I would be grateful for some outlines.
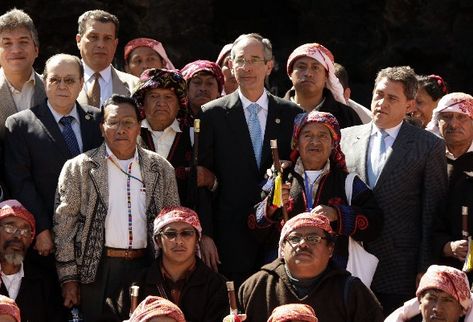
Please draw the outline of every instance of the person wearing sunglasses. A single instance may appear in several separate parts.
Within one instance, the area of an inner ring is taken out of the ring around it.
[[[202,230],[197,214],[189,208],[178,206],[163,209],[155,219],[153,238],[157,256],[150,268],[138,273],[131,283],[139,286],[139,302],[150,295],[163,297],[178,305],[186,317],[186,321],[200,322],[211,321],[221,321],[228,312],[227,292],[224,277],[218,273],[211,270],[201,259],[200,247],[199,242],[201,238]]]
[[[382,309],[376,298],[368,288],[358,279],[342,268],[337,268],[332,259],[335,243],[335,234],[327,217],[323,215],[304,212],[288,220],[282,228],[279,241],[278,258],[247,279],[239,289],[238,296],[240,305],[247,317],[245,321],[249,322],[258,321],[266,321],[276,307],[291,303],[300,303],[309,305],[317,310],[317,318],[321,321],[341,322],[350,321],[367,321],[376,322],[383,321]]]

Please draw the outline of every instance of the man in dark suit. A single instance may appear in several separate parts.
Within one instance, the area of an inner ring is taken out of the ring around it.
[[[47,98],[41,104],[8,117],[6,124],[5,153],[5,168],[6,180],[12,195],[31,211],[35,217],[37,233],[35,248],[41,256],[48,256],[53,251],[53,244],[50,231],[52,227],[52,221],[55,193],[59,175],[63,165],[67,160],[80,153],[96,147],[102,142],[99,126],[99,110],[89,106],[81,106],[75,101],[83,85],[83,69],[79,57],[63,54],[59,54],[49,58],[45,65],[44,78]]]
[[[432,134],[409,124],[403,120],[407,112],[415,106],[415,97],[417,89],[416,75],[409,66],[382,69],[377,75],[371,106],[373,115],[371,123],[342,130],[342,149],[346,156],[347,165],[350,171],[357,172],[363,181],[368,182],[374,193],[379,205],[383,209],[385,222],[380,236],[377,240],[365,243],[366,249],[379,258],[379,263],[371,287],[384,307],[386,316],[415,293],[416,281],[432,261],[432,229],[434,220],[442,210],[447,188],[445,149],[444,142]]]
[[[238,285],[247,277],[258,269],[261,262],[258,261],[262,248],[248,228],[248,216],[253,210],[253,205],[260,200],[260,185],[266,169],[272,165],[270,140],[277,139],[281,158],[287,160],[289,155],[294,116],[302,111],[295,104],[272,95],[265,90],[264,81],[273,68],[272,48],[270,41],[257,34],[243,34],[235,40],[231,53],[231,65],[235,76],[239,84],[239,89],[231,94],[205,104],[201,116],[200,164],[215,173],[217,189],[213,213],[201,210],[199,214],[203,225],[202,251],[204,261],[215,269],[221,259],[220,271]]]

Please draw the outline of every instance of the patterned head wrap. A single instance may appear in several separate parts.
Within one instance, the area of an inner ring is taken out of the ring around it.
[[[473,121],[473,97],[468,94],[460,92],[453,92],[442,97],[439,101],[436,108],[434,109],[433,114],[431,121],[427,124],[426,129],[430,131],[439,136],[440,136],[440,132],[438,124],[440,117],[440,113],[445,112],[455,112],[465,114],[469,116]]]
[[[186,65],[180,70],[185,80],[188,81],[195,76],[198,72],[207,72],[213,75],[217,81],[219,93],[222,92],[224,84],[224,76],[220,67],[218,64],[207,60],[197,60]]]
[[[316,215],[308,212],[304,212],[288,220],[284,225],[281,232],[280,236],[278,253],[279,257],[283,257],[283,245],[284,241],[289,234],[295,230],[304,227],[310,227],[319,228],[332,235],[335,234],[334,233],[331,227],[329,219],[325,216],[321,215]]]
[[[148,47],[152,49],[158,53],[162,59],[164,63],[164,67],[167,69],[176,69],[168,57],[165,50],[163,46],[159,41],[149,38],[137,38],[130,41],[125,45],[124,50],[124,60],[127,61],[129,56],[133,50],[139,47]]]
[[[32,233],[31,239],[33,240],[35,235],[35,221],[34,217],[21,203],[16,200],[10,199],[0,203],[0,220],[11,216],[18,217],[23,219],[30,225]]]
[[[471,293],[470,292],[468,279],[465,273],[455,268],[449,266],[435,265],[431,265],[421,279],[415,295],[419,298],[423,292],[429,289],[438,289],[452,296],[462,307],[465,313],[469,309],[472,303]]]
[[[290,304],[282,305],[277,307],[273,310],[271,315],[267,321],[268,322],[284,322],[294,320],[302,321],[307,322],[318,322],[314,309],[310,306],[306,304],[302,304],[296,303],[298,304]]]
[[[8,315],[14,318],[16,322],[21,322],[20,311],[15,301],[12,299],[6,296],[2,295],[0,295],[0,315]]]
[[[177,322],[184,322],[186,321],[183,313],[179,307],[170,301],[164,298],[156,296],[147,296],[137,307],[133,313],[128,321],[131,322],[145,322],[152,318],[160,316],[165,316],[169,317],[173,319]]]
[[[136,101],[141,112],[144,117],[144,103],[146,92],[152,89],[160,88],[163,89],[169,89],[174,92],[178,99],[180,110],[178,115],[185,115],[187,110],[187,85],[185,80],[179,71],[163,69],[152,68],[144,71],[141,76],[132,96]]]
[[[162,209],[154,221],[153,239],[155,244],[155,249],[157,250],[157,254],[159,254],[159,247],[156,242],[154,237],[155,237],[161,232],[163,228],[169,224],[176,222],[184,222],[189,224],[197,230],[198,234],[198,239],[200,242],[202,231],[202,229],[197,213],[191,209],[185,207],[179,206],[169,207]],[[201,258],[200,248],[197,242],[197,255]]]
[[[231,43],[224,45],[224,46],[221,50],[216,61],[216,62],[221,68],[223,65],[223,63],[226,56],[230,54],[233,43]]]
[[[344,153],[341,150],[340,144],[341,138],[341,134],[339,124],[336,118],[330,113],[313,110],[308,113],[302,113],[297,115],[294,120],[294,127],[292,141],[292,149],[295,150],[301,131],[306,124],[311,123],[317,123],[322,124],[327,127],[330,131],[332,138],[333,142],[333,146],[332,151],[330,156],[330,160],[336,164],[338,168],[344,171],[347,171]]]
[[[325,69],[328,73],[328,77],[327,81],[325,85],[331,92],[334,96],[335,100],[346,105],[346,101],[343,94],[344,93],[343,88],[339,80],[335,75],[334,58],[333,54],[325,47],[323,45],[316,43],[309,43],[300,46],[293,51],[290,55],[288,59],[287,66],[287,72],[289,76],[291,75],[293,70],[293,66],[296,60],[301,57],[308,57],[314,59],[324,66]]]

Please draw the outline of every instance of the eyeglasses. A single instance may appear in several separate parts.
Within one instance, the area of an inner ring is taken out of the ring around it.
[[[71,77],[62,77],[64,78],[54,76],[47,79],[50,85],[59,86],[59,85],[62,81],[67,87],[74,85],[77,81],[75,78]]]
[[[179,235],[182,239],[189,239],[194,236],[195,236],[196,231],[193,229],[185,229],[187,230],[180,231],[180,232],[172,230],[169,230],[161,232],[160,235],[164,236],[167,239],[171,241],[175,240]]]
[[[122,120],[108,120],[103,123],[108,127],[112,129],[118,129],[120,125],[124,128],[126,129],[130,129],[137,125],[138,122],[136,120],[130,119],[126,119]]]
[[[18,232],[21,237],[25,237],[27,238],[31,237],[32,233],[31,229],[27,228],[19,228],[15,226],[8,224],[0,225],[0,226],[7,234],[14,235]]]
[[[246,65],[252,66],[259,63],[264,62],[264,63],[268,62],[264,59],[259,57],[253,57],[248,59],[242,58],[244,57],[240,57],[233,60],[234,65],[240,67]]]
[[[319,243],[324,239],[328,239],[325,237],[323,237],[316,234],[309,234],[304,236],[300,235],[291,235],[286,238],[286,239],[292,246],[296,246],[300,244],[303,240],[307,243],[311,245],[314,245]]]

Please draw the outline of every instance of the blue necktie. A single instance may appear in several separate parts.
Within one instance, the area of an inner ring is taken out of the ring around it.
[[[386,146],[385,139],[390,135],[384,130],[380,128],[381,138],[378,137],[378,153],[376,158],[372,159],[368,168],[368,179],[370,187],[373,189],[376,184],[378,178],[384,166],[386,159]],[[376,135],[379,136],[379,134]]]
[[[255,103],[253,103],[248,106],[249,116],[248,121],[248,125],[250,136],[252,142],[254,153],[258,167],[259,168],[261,160],[262,142],[262,132],[258,116],[259,111],[261,110],[261,106]]]
[[[74,117],[70,116],[63,116],[59,121],[59,123],[63,125],[62,133],[64,137],[67,146],[72,156],[74,157],[81,153],[80,152],[80,151],[77,139],[71,125],[74,119]]]

